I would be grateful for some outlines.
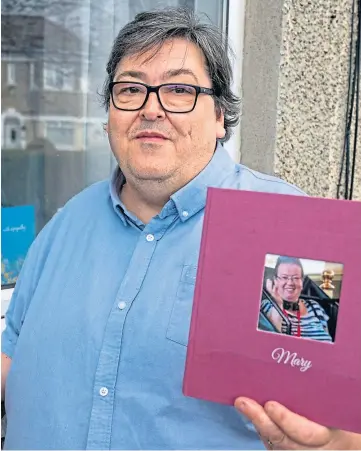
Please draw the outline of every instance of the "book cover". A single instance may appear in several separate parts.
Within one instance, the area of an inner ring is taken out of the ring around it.
[[[278,401],[294,412],[323,425],[361,433],[361,202],[210,188],[208,192],[192,315],[183,389],[184,395],[231,405],[238,396],[250,397],[262,404],[270,400]]]

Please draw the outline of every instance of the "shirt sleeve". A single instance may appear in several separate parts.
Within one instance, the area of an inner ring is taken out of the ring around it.
[[[319,314],[322,318],[323,320],[322,322],[323,326],[327,326],[329,318],[329,317],[326,313],[324,309],[320,304],[316,303],[316,308]]]
[[[322,306],[317,302],[315,301],[309,301],[312,305],[312,307],[316,313],[315,315],[319,320],[322,325],[323,329],[324,328],[328,326],[328,320],[330,319],[329,317]]]
[[[5,328],[2,334],[1,345],[1,351],[12,359],[21,328],[23,323],[32,298],[35,291],[45,263],[48,251],[50,234],[56,220],[57,214],[51,220],[42,230],[31,246],[28,252],[13,292],[9,307],[5,315]]]
[[[261,305],[261,311],[266,315],[268,314],[273,306],[269,299],[266,298],[262,300]]]
[[[326,313],[322,307],[321,309],[323,317],[323,325],[324,327],[328,327],[328,321],[330,318]]]

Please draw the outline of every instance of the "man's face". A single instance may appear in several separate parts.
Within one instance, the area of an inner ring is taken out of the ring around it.
[[[216,138],[223,138],[225,133],[223,113],[217,116],[213,97],[200,93],[194,111],[182,114],[165,112],[159,103],[155,93],[151,93],[145,106],[140,111],[123,111],[116,109],[110,100],[110,105],[107,129],[112,150],[125,176],[129,181],[154,180],[167,183],[177,189],[186,184],[204,168],[212,157],[216,144]],[[197,46],[183,39],[175,39],[166,43],[151,59],[152,52],[126,57],[120,61],[113,81],[122,81],[141,82],[150,85],[158,85],[166,83],[184,83],[211,88],[211,82],[207,71],[203,54]],[[143,132],[162,134],[164,138],[154,136],[138,137]]]
[[[275,285],[278,290],[278,292],[282,299],[291,302],[296,302],[298,299],[303,287],[302,274],[301,268],[295,264],[280,264],[278,268],[278,272],[275,281]]]

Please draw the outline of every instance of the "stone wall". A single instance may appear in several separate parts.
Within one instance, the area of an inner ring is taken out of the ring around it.
[[[336,197],[338,179],[344,136],[348,79],[352,0],[248,0],[246,7],[242,85],[243,106],[241,128],[241,162],[262,172],[273,173],[300,187],[310,195],[328,197]],[[361,200],[361,128],[359,130],[356,178],[354,184],[354,198]]]
[[[299,186],[311,195],[335,197],[338,179],[345,127],[346,101],[347,96],[352,0],[284,0],[283,12],[281,55],[278,87],[277,122],[274,168],[276,174]],[[356,177],[354,183],[354,198],[361,199],[361,133],[359,133]]]

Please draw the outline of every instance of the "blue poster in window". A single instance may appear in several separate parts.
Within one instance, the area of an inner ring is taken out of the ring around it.
[[[33,206],[17,206],[15,207],[1,207],[1,214],[1,285],[4,286],[15,283],[19,274],[29,248],[35,238],[35,210]]]

